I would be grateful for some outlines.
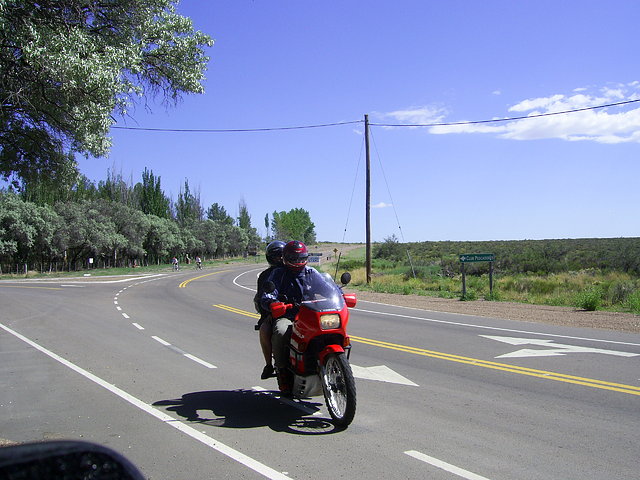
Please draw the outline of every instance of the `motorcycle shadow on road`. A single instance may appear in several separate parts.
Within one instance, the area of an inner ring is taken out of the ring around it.
[[[237,429],[268,427],[275,431],[301,435],[323,435],[341,432],[329,419],[312,415],[319,410],[321,404],[307,401],[303,402],[277,398],[278,392],[259,391],[240,389],[195,392],[184,394],[181,398],[157,401],[152,406],[163,407],[169,412],[174,412],[187,421],[211,426]]]

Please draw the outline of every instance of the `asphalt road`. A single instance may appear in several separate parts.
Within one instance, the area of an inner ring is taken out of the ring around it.
[[[353,343],[351,362],[357,378],[358,406],[354,423],[345,431],[335,430],[320,396],[303,403],[278,399],[274,380],[259,380],[262,367],[252,302],[258,265],[229,266],[210,270],[189,270],[160,276],[0,283],[0,441],[22,442],[64,438],[95,441],[125,454],[150,479],[286,478],[301,479],[333,478],[532,479],[637,479],[640,450],[640,335],[571,328],[432,312],[360,302],[353,311],[349,328]]]

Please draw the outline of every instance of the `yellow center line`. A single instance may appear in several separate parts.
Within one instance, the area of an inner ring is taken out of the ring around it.
[[[209,276],[221,273],[227,272],[230,270],[221,270],[223,271],[219,271],[211,273],[210,273],[196,277],[186,280],[179,284],[179,288],[186,288],[186,287],[190,282]]]
[[[22,286],[4,285],[0,285],[0,287],[9,288],[15,288],[36,289],[41,289],[58,290],[62,290],[62,288],[58,287],[50,287],[30,286]]]
[[[640,387],[636,386],[616,383],[559,373],[500,363],[429,350],[425,349],[386,342],[378,340],[355,336],[350,336],[352,341],[382,348],[390,349],[411,354],[429,357],[475,366],[540,378],[568,383],[640,396]],[[221,304],[217,304],[212,306],[234,313],[254,318],[259,318],[258,314]]]
[[[553,372],[522,367],[456,355],[386,342],[361,337],[351,336],[352,341],[403,352],[466,364],[479,367],[487,368],[546,379],[581,385],[596,388],[631,394],[640,396],[640,387],[636,386],[603,381]]]
[[[211,305],[213,306],[234,313],[246,316],[252,318],[260,318],[259,314],[242,310],[232,307],[220,304],[215,304],[217,305]]]

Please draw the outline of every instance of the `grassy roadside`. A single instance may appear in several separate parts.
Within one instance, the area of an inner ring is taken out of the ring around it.
[[[490,294],[488,275],[466,275],[467,293],[465,300],[478,300],[503,301],[542,305],[575,307],[587,310],[602,310],[640,314],[640,279],[621,272],[602,272],[595,270],[542,275],[529,274],[501,275],[498,271],[494,275],[494,284],[493,295]],[[349,271],[352,275],[352,287],[367,291],[405,295],[421,295],[444,298],[462,298],[462,275],[444,276],[437,266],[415,267],[415,275],[410,267],[383,260],[373,259],[372,264],[372,279],[370,284],[366,284],[366,270],[364,266],[365,252],[364,247],[359,247],[342,254],[338,272]],[[336,270],[335,260],[323,262],[321,269],[333,276]]]

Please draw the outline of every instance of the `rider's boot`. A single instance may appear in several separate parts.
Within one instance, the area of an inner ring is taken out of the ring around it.
[[[261,374],[261,379],[267,379],[276,376],[274,367],[270,364],[267,365],[266,364]]]

